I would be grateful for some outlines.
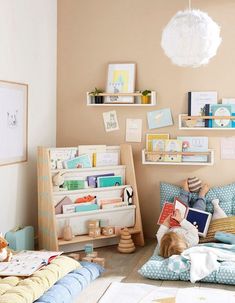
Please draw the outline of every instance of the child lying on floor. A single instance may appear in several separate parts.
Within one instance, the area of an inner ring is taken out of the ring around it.
[[[193,246],[198,245],[199,241],[198,231],[196,227],[185,219],[182,218],[179,210],[175,210],[174,214],[167,217],[163,223],[160,227],[157,233],[157,239],[160,246],[159,254],[163,257],[167,258],[173,255],[178,255],[182,253],[186,249]],[[190,207],[205,211],[206,207],[206,203],[205,196],[209,190],[209,186],[207,184],[203,184],[199,192],[198,198],[194,202],[192,199],[192,195],[189,190],[188,181],[184,180],[182,186],[181,193],[179,197],[180,200]],[[175,220],[180,223],[181,227],[174,227],[170,228],[170,218],[176,219]]]

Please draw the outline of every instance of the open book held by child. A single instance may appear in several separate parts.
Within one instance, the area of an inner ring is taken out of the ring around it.
[[[177,208],[173,214],[168,216],[160,227],[157,233],[157,239],[160,246],[160,250],[159,252],[162,257],[167,258],[173,255],[180,254],[186,249],[193,246],[197,245],[199,242],[198,229],[194,225],[183,218],[179,210]],[[200,188],[198,198],[194,201],[192,201],[192,195],[189,189],[188,181],[186,179],[183,183],[181,193],[179,199],[188,206],[200,210],[205,211],[206,207],[206,203],[205,196],[209,190],[209,186],[207,184],[203,184]],[[170,220],[172,219],[176,220],[180,225],[179,227],[170,227]]]

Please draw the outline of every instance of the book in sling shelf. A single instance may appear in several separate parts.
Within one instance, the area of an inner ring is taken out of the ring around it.
[[[198,228],[198,232],[199,236],[206,237],[206,236],[212,216],[212,214],[198,209],[192,208],[189,207],[178,198],[176,196],[173,203],[169,202],[165,202],[162,208],[162,210],[157,223],[160,225],[163,224],[164,220],[170,215],[173,215],[174,211],[177,209],[181,212],[181,217],[185,219],[191,223],[196,227]],[[170,228],[175,227],[180,227],[180,223],[179,223],[171,217],[170,222]]]

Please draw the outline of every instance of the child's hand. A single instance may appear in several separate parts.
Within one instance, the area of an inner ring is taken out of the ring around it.
[[[168,226],[166,227],[170,227],[170,223],[171,215],[167,215],[169,216],[164,220],[163,225]]]
[[[173,216],[172,214],[172,219],[174,219],[178,222],[179,222],[180,224],[183,219],[179,210],[177,208],[174,212]]]

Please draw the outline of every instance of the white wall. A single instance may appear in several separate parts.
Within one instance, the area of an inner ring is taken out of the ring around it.
[[[0,0],[0,79],[5,80],[19,82],[28,83],[29,87],[28,112],[28,162],[19,164],[4,166],[0,167],[0,231],[5,232],[18,225],[23,225],[30,224],[37,225],[37,193],[36,150],[38,145],[51,146],[55,145],[56,135],[56,67],[57,37],[57,0]]]

